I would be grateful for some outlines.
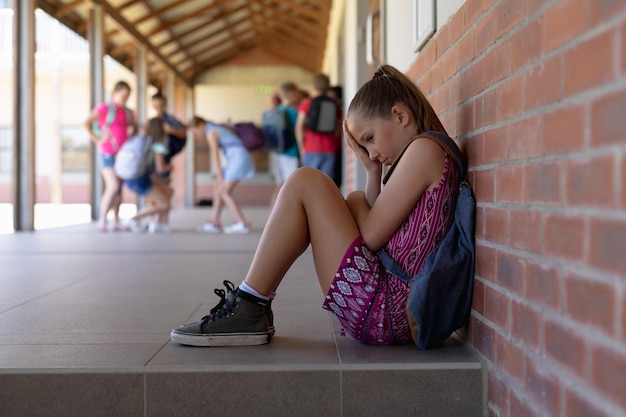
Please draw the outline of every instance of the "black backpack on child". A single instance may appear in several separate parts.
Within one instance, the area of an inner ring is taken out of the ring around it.
[[[322,94],[312,99],[307,118],[307,129],[314,132],[328,134],[333,133],[337,130],[338,116],[338,107],[336,102],[331,98]]]
[[[425,132],[417,136],[435,141],[456,161],[459,171],[459,192],[454,212],[453,222],[436,250],[427,257],[421,271],[413,277],[408,276],[386,252],[383,247],[381,251],[381,261],[385,268],[404,281],[412,283],[407,304],[407,312],[417,328],[417,336],[412,325],[412,336],[419,349],[427,349],[439,347],[454,332],[467,323],[471,310],[475,260],[475,211],[476,203],[467,178],[467,162],[465,157],[452,139],[438,132]]]

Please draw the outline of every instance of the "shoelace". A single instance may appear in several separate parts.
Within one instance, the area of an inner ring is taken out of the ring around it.
[[[218,288],[214,289],[214,293],[220,297],[220,300],[217,305],[212,308],[209,315],[204,316],[201,320],[202,324],[204,324],[215,319],[220,318],[228,314],[232,311],[233,303],[235,298],[236,288],[233,283],[227,280],[223,280],[223,284],[226,288],[226,290]]]

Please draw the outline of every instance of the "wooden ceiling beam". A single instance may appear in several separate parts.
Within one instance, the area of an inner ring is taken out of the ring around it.
[[[162,62],[162,64],[168,67],[184,82],[188,85],[190,85],[190,81],[181,74],[175,66],[174,66],[166,59],[161,54],[148,40],[147,37],[142,34],[126,20],[121,16],[119,12],[112,7],[106,0],[91,0],[93,1],[101,6],[105,12],[112,19],[134,38],[143,45]]]
[[[164,27],[157,28],[152,31],[146,35],[148,38],[162,31],[170,28],[199,15],[210,11],[225,4],[227,0],[218,0],[216,3],[206,6],[182,16],[164,23]],[[240,9],[248,5],[244,5],[239,7],[236,9]]]

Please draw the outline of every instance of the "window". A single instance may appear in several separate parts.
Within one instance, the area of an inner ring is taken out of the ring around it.
[[[79,125],[77,126],[61,126],[62,158],[62,172],[89,172],[89,139],[83,127]]]
[[[0,127],[0,174],[9,174],[12,172],[13,152],[13,127]]]

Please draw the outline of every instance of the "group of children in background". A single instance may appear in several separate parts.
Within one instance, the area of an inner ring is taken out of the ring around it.
[[[249,233],[250,225],[233,193],[239,182],[255,176],[255,166],[251,155],[230,126],[212,123],[196,115],[187,126],[166,112],[167,105],[166,98],[159,92],[152,97],[152,107],[157,115],[150,119],[139,134],[135,114],[126,107],[131,90],[127,83],[120,81],[114,87],[110,101],[96,106],[84,123],[93,143],[97,144],[104,184],[97,227],[98,232],[119,231],[170,233],[169,213],[174,192],[170,180],[172,169],[172,158],[184,149],[188,129],[195,139],[206,140],[210,149],[211,161],[216,177],[213,186],[213,208],[210,220],[201,226],[199,231],[209,233]],[[284,83],[272,97],[272,105],[284,111],[288,130],[294,140],[282,150],[271,152],[273,174],[276,186],[269,203],[273,206],[281,186],[299,166],[310,166],[324,172],[339,186],[341,179],[340,157],[341,145],[341,87],[331,88],[328,77],[319,73],[313,80],[313,92],[312,97],[291,82]],[[123,224],[119,218],[122,184],[143,199],[143,203],[134,216]],[[232,225],[222,227],[221,215],[225,205],[236,219]],[[122,168],[125,163],[139,165],[138,172],[130,174]],[[113,212],[114,228],[108,228],[107,217],[109,211]],[[222,155],[227,163],[222,164]]]

